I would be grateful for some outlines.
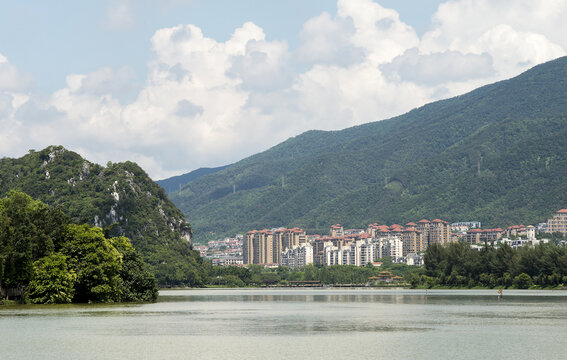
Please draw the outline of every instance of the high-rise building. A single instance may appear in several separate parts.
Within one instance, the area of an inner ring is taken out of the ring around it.
[[[272,251],[273,253],[272,258],[275,263],[279,263],[279,259],[281,255],[281,253],[289,249],[292,249],[297,246],[307,243],[307,237],[305,231],[299,228],[285,229],[287,228],[283,228],[273,231],[273,247]]]
[[[443,245],[447,244],[451,242],[451,227],[449,223],[443,220],[437,219],[430,221],[423,219],[418,222],[415,228],[416,230],[421,232],[423,235],[426,247],[431,244],[435,243]]]
[[[426,250],[426,244],[423,234],[414,227],[418,225],[414,223],[408,223],[405,228],[401,235],[401,238],[403,246],[403,257],[410,253],[418,253]]]
[[[273,256],[273,233],[269,230],[264,230],[258,231],[254,230],[247,233],[243,243],[243,264],[269,264],[274,263]]]

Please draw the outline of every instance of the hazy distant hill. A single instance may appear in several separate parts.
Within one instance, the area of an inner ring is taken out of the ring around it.
[[[110,235],[124,235],[130,238],[133,244],[153,270],[161,283],[186,283],[190,273],[200,271],[200,258],[197,252],[190,249],[191,226],[186,220],[184,215],[169,201],[163,189],[153,182],[139,166],[131,162],[110,164],[106,167],[88,162],[79,155],[60,146],[52,146],[37,152],[33,151],[19,159],[4,158],[0,160],[0,196],[12,189],[18,189],[52,206],[59,206],[76,221],[88,223],[106,228]]]
[[[224,169],[229,165],[213,168],[200,168],[195,170],[188,173],[161,180],[155,182],[165,189],[166,193],[171,193],[176,191],[180,191],[184,185],[192,181],[197,179],[202,176],[215,173]]]
[[[398,117],[337,131],[310,131],[290,139],[266,151],[240,161],[219,172],[201,177],[186,184],[182,190],[171,195],[172,201],[191,219],[197,234],[212,231],[229,233],[264,227],[297,225],[312,231],[326,231],[330,224],[338,222],[349,227],[361,227],[371,222],[401,223],[422,218],[441,218],[451,221],[480,220],[486,225],[541,222],[567,203],[567,57],[538,66],[514,78],[480,88],[465,95],[429,104]]]

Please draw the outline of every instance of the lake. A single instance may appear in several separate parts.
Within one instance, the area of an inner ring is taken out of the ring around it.
[[[533,291],[505,290],[502,300],[498,301],[497,290],[428,290],[418,290],[322,289],[217,289],[160,291],[159,302],[150,304],[106,305],[0,306],[0,359],[288,359],[565,359],[567,333],[567,291]]]

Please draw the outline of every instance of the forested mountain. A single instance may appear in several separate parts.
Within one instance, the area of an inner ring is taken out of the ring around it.
[[[164,188],[167,193],[170,193],[181,190],[184,185],[202,176],[215,173],[222,170],[229,165],[222,166],[213,168],[200,168],[195,170],[188,173],[161,180],[156,181],[157,184]]]
[[[164,284],[168,283],[178,284],[182,283],[199,284],[201,268],[201,260],[198,253],[190,249],[191,227],[183,215],[168,199],[163,189],[151,180],[139,166],[131,162],[113,164],[109,162],[106,167],[89,162],[76,153],[67,150],[60,146],[52,146],[40,151],[33,151],[19,159],[4,158],[0,160],[0,196],[4,196],[11,190],[19,190],[53,207],[58,207],[71,217],[76,223],[86,223],[104,228],[107,236],[125,236],[131,239],[132,243],[155,274],[159,283]]]
[[[365,124],[340,131],[310,131],[290,139],[264,152],[247,158],[211,175],[203,176],[186,184],[181,190],[169,196],[191,221],[198,235],[213,232],[228,233],[275,226],[300,226],[310,231],[327,231],[329,225],[338,222],[349,227],[362,227],[371,222],[402,223],[422,218],[442,218],[449,221],[479,220],[488,226],[542,221],[567,204],[567,84],[567,57],[537,66],[514,78],[486,86],[461,96],[429,104],[392,119]]]

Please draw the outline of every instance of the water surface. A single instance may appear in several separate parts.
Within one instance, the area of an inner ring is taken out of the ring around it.
[[[0,359],[410,359],[564,359],[567,334],[567,291],[519,291],[505,290],[503,299],[499,302],[496,290],[475,291],[387,290],[359,289],[207,289],[161,291],[158,303],[149,304],[103,305],[0,306]]]

